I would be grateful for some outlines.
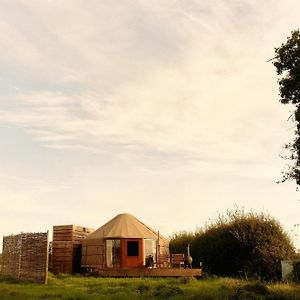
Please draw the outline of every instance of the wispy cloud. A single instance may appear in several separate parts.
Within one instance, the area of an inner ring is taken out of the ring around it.
[[[91,2],[91,10],[82,1],[57,3],[19,0],[19,10],[9,1],[3,3],[0,26],[1,30],[0,37],[3,45],[0,56],[22,73],[28,74],[28,80],[36,83],[30,88],[17,88],[12,96],[3,95],[0,99],[0,124],[19,127],[45,147],[60,149],[81,149],[85,151],[123,155],[144,155],[149,153],[170,159],[179,155],[193,159],[228,160],[241,160],[245,157],[250,160],[256,161],[268,154],[268,149],[262,143],[263,139],[272,140],[282,133],[274,131],[271,136],[264,128],[264,122],[272,122],[274,115],[269,113],[269,107],[272,102],[269,91],[273,85],[272,78],[265,78],[270,69],[261,55],[269,45],[269,26],[277,17],[282,7],[271,1],[263,4],[253,1],[214,1],[209,4],[196,1],[167,1],[161,4],[154,2]],[[265,10],[270,4],[275,8],[271,18],[266,16]],[[253,146],[257,147],[256,154],[250,150]],[[18,74],[14,84],[18,86]],[[106,17],[114,14],[114,18]]]
[[[249,59],[249,55],[255,54],[253,35],[257,33],[254,25],[257,19],[258,5],[250,0],[241,5],[234,2],[217,2],[210,6],[191,1],[185,3],[170,1],[161,6],[154,3],[130,3],[130,11],[125,4],[96,4],[95,10],[84,10],[80,0],[76,5],[42,4],[20,1],[20,8],[16,16],[9,1],[4,6],[2,24],[3,39],[10,35],[10,42],[3,50],[2,57],[6,56],[11,63],[17,63],[19,68],[26,68],[30,80],[34,80],[40,75],[49,87],[43,90],[37,89],[16,91],[10,98],[2,97],[1,103],[10,102],[10,107],[0,109],[0,122],[20,127],[47,147],[88,149],[101,152],[116,146],[116,152],[149,149],[163,153],[186,153],[194,156],[213,155],[214,148],[222,145],[235,155],[244,155],[238,140],[249,141],[249,137],[263,121],[265,111],[261,111],[262,116],[251,121],[257,103],[250,103],[253,97],[258,98],[263,91],[258,92],[253,90],[246,96],[244,90],[251,90],[255,84],[264,90],[262,74],[256,74],[258,65],[262,67],[263,62]],[[247,36],[248,44],[235,47],[236,38],[241,38],[241,32]],[[102,18],[108,13],[117,14],[113,20],[103,22]],[[250,23],[244,22],[237,24],[237,15],[242,13]],[[70,92],[68,83],[80,86],[80,91]],[[51,88],[56,81],[62,83],[59,90]],[[77,19],[85,19],[85,23],[78,27]],[[257,76],[257,80],[252,80],[249,86],[249,76]],[[26,21],[26,27],[22,26],[21,20]],[[248,70],[240,69],[247,64]],[[224,35],[226,39],[215,39]]]
[[[281,167],[278,156],[282,146],[293,134],[286,122],[287,110],[276,103],[277,91],[276,77],[272,64],[265,63],[273,54],[273,48],[281,43],[286,35],[299,25],[299,4],[298,0],[278,1],[255,1],[215,0],[207,2],[194,0],[139,1],[123,0],[112,1],[82,0],[43,1],[33,0],[5,0],[0,3],[0,130],[4,137],[2,145],[10,144],[1,152],[0,199],[11,199],[6,211],[42,212],[47,208],[60,222],[68,216],[68,204],[74,204],[74,215],[85,222],[83,199],[96,209],[105,207],[105,218],[122,209],[150,212],[156,204],[162,207],[160,214],[168,215],[169,224],[176,223],[172,218],[179,210],[183,199],[188,199],[195,204],[195,213],[189,217],[189,226],[221,206],[226,208],[232,201],[241,203],[256,198],[252,205],[262,206],[260,198],[265,196],[268,207],[280,210],[282,203],[278,200],[285,196],[286,190],[279,188],[276,205],[271,203],[275,181],[279,179]],[[23,143],[29,146],[25,155],[21,150],[9,154]],[[10,132],[25,134],[20,141],[9,136]],[[56,214],[55,206],[59,202],[63,210]],[[156,211],[149,219],[156,220]],[[143,206],[136,205],[143,199]]]

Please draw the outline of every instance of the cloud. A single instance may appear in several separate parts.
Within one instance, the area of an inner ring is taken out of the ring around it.
[[[96,153],[107,153],[128,157],[153,155],[160,159],[176,160],[178,156],[198,160],[263,161],[269,150],[265,138],[269,143],[284,132],[269,132],[264,123],[273,121],[274,115],[269,113],[274,94],[269,93],[273,78],[266,78],[270,73],[270,68],[261,55],[266,44],[257,44],[266,39],[264,30],[277,15],[277,11],[267,21],[259,21],[264,11],[257,2],[247,1],[241,3],[234,1],[227,2],[217,1],[206,5],[197,1],[167,1],[162,5],[155,2],[129,2],[123,3],[91,2],[92,10],[81,1],[67,3],[17,1],[21,5],[16,12],[11,2],[5,2],[2,12],[0,40],[4,46],[0,52],[2,59],[7,59],[11,65],[28,74],[28,80],[43,80],[42,88],[36,81],[36,88],[16,90],[12,96],[3,95],[0,100],[0,124],[19,127],[43,146],[56,149],[79,149]],[[277,130],[283,123],[276,123]],[[250,149],[257,146],[255,153]],[[115,15],[108,19],[106,15]]]
[[[75,223],[97,227],[121,211],[131,212],[151,224],[155,224],[169,232],[185,229],[193,229],[236,203],[247,208],[267,209],[271,214],[290,225],[297,222],[298,198],[292,185],[275,185],[285,164],[278,156],[282,145],[293,138],[292,124],[287,122],[289,108],[279,104],[275,71],[271,63],[265,63],[291,30],[299,26],[299,1],[212,0],[207,2],[194,0],[139,1],[123,0],[110,1],[84,0],[41,1],[37,0],[3,0],[0,4],[0,131],[2,141],[0,161],[1,226],[4,234],[26,230],[40,231],[59,223]],[[194,208],[178,219],[178,211],[182,211],[182,202],[188,202]],[[289,197],[289,210],[285,204]]]
[[[41,213],[43,212],[43,207],[47,206],[46,202],[41,201],[43,195],[50,195],[55,192],[59,191],[61,192],[70,190],[70,186],[66,184],[58,184],[60,183],[53,184],[37,178],[27,176],[27,177],[19,176],[2,171],[0,174],[0,181],[1,197],[0,201],[2,218],[5,218],[13,213],[19,214],[22,213],[24,214]]]

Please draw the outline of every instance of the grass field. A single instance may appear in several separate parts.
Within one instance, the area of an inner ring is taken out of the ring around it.
[[[12,299],[16,300],[21,299],[55,299],[74,300],[95,299],[99,300],[104,299],[190,299],[230,299],[234,300],[241,299],[300,299],[300,286],[295,285],[283,284],[264,285],[259,283],[226,278],[210,278],[199,280],[191,280],[188,278],[170,278],[166,279],[144,278],[135,279],[125,278],[97,278],[77,276],[54,276],[50,274],[48,285],[42,285],[23,282],[0,276],[0,300]]]

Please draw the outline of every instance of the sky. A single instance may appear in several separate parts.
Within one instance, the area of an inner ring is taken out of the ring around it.
[[[278,219],[299,248],[300,242],[296,228],[299,222],[300,198],[293,182],[277,184],[289,163],[280,157],[284,152],[283,145],[293,140],[294,124],[288,120],[293,108],[279,104],[277,77],[274,66],[268,60],[274,57],[274,48],[284,43],[292,30],[299,28],[300,1],[296,0],[213,0],[209,1],[187,0],[142,1],[120,0],[59,0],[1,0],[0,6],[0,236],[21,232],[34,232],[50,230],[53,225],[74,224],[98,228],[117,214],[126,212],[134,215],[166,236],[181,230],[193,230],[202,226],[222,213],[237,206],[248,211],[264,212]]]

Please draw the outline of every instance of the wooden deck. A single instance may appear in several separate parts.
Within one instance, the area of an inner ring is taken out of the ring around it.
[[[109,269],[99,270],[97,273],[98,276],[103,277],[193,277],[200,278],[202,275],[202,269],[194,269],[172,268],[155,268],[151,269],[145,268],[132,268],[130,269]]]

